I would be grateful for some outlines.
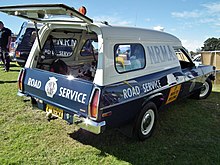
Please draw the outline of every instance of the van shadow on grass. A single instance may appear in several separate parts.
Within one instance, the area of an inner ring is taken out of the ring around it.
[[[135,165],[152,164],[152,162],[165,161],[157,154],[160,154],[161,146],[160,146],[162,142],[160,141],[164,141],[162,135],[160,135],[160,130],[156,129],[156,133],[151,137],[142,142],[134,138],[130,138],[124,135],[116,129],[108,130],[102,134],[98,135],[96,135],[81,129],[79,129],[79,130],[68,135],[70,136],[70,137],[79,142],[85,145],[89,145],[99,150],[100,152],[97,156],[102,158],[106,158],[110,156],[114,156],[116,160],[119,160]],[[170,158],[167,157],[166,159],[172,159],[172,157]]]
[[[94,134],[81,129],[79,129],[79,130],[68,135],[72,138],[85,145],[89,145],[94,147],[101,151],[99,155],[97,156],[103,157],[107,157],[108,155],[112,155],[116,157],[118,158],[116,159],[122,160],[128,162],[132,164],[135,164],[135,160],[132,155],[136,152],[135,150],[139,148],[139,149],[143,148],[143,147],[140,142],[136,141],[133,139],[127,137],[121,133],[116,129],[106,130],[103,134],[97,135]]]
[[[116,129],[108,130],[102,134],[96,135],[81,129],[68,135],[71,136],[70,137],[79,142],[85,145],[89,145],[94,147],[101,151],[98,156],[102,157],[106,157],[110,155],[114,156],[119,160],[125,161],[132,164],[147,164],[147,163],[160,161],[161,162],[172,162],[175,157],[171,154],[176,153],[183,155],[186,153],[178,153],[178,147],[168,152],[165,146],[173,146],[173,142],[181,143],[182,138],[172,135],[172,139],[169,139],[170,129],[175,129],[175,126],[169,129],[169,125],[165,126],[159,124],[171,119],[169,124],[174,125],[179,123],[172,123],[172,118],[170,115],[175,114],[173,117],[179,116],[180,118],[183,113],[187,116],[188,115],[184,113],[190,112],[188,110],[180,112],[178,110],[178,106],[182,107],[185,104],[190,104],[189,107],[194,104],[193,102],[198,105],[203,106],[203,110],[212,110],[212,115],[217,117],[220,113],[220,92],[212,92],[208,99],[202,100],[195,100],[187,99],[183,100],[177,104],[175,104],[175,107],[171,107],[164,111],[161,111],[159,120],[157,128],[154,135],[150,138],[143,142],[138,141],[135,139],[130,138],[124,135]],[[185,138],[186,143],[189,140],[189,145],[196,145],[196,141],[194,144],[190,139]],[[201,135],[196,135],[195,132],[186,132],[186,134],[195,134],[196,137]],[[184,128],[182,131],[184,133],[185,129],[188,131],[194,130],[194,128],[189,130]],[[192,154],[196,154],[193,156],[198,156],[196,152],[192,152]],[[199,126],[195,125],[195,130],[196,129],[199,129]],[[173,122],[178,122],[178,120],[174,120]],[[191,161],[197,161],[192,159]],[[165,156],[161,155],[165,154]]]
[[[151,151],[147,149],[156,142],[155,135],[143,142],[137,141],[137,139],[128,137],[123,134],[117,129],[106,130],[103,134],[96,135],[87,131],[80,129],[79,130],[69,134],[70,137],[75,140],[85,145],[89,145],[99,150],[101,152],[96,156],[104,158],[110,156],[115,156],[117,160],[121,160],[135,165],[142,164],[143,164],[144,160],[149,159],[146,157],[148,152],[153,152],[153,156],[155,152],[156,153],[157,148],[151,148]]]

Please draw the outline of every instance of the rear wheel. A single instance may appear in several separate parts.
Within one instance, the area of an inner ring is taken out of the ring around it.
[[[157,109],[156,105],[152,102],[148,102],[141,111],[137,119],[134,132],[136,137],[140,140],[142,141],[150,137],[152,134],[155,128],[157,121]]]

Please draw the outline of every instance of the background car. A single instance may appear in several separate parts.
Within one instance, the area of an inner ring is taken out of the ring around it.
[[[29,22],[24,22],[22,25],[16,40],[14,44],[14,52],[15,60],[20,66],[24,66],[29,55],[31,49],[36,37],[36,30],[34,24],[34,23],[27,21]],[[39,24],[37,26],[38,30],[43,25]]]

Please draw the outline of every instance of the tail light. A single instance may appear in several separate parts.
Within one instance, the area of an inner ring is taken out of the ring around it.
[[[19,91],[23,91],[23,82],[24,74],[25,70],[23,69],[21,69],[21,70],[18,77],[18,87]]]
[[[16,51],[15,53],[16,57],[20,57],[20,51]]]
[[[90,113],[90,117],[97,119],[98,115],[99,100],[100,94],[100,89],[96,88],[93,93],[93,94],[90,104],[90,109],[89,107]]]

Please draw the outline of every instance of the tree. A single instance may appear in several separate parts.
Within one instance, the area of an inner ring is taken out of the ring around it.
[[[204,47],[201,48],[203,52],[204,51],[213,51],[220,50],[220,37],[219,39],[217,38],[211,37],[213,38],[208,38],[204,43]]]

